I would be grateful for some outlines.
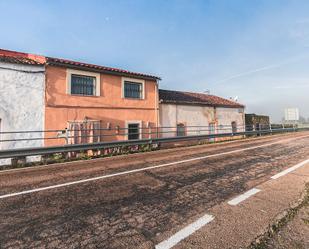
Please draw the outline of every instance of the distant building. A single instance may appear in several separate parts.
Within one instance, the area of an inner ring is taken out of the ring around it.
[[[285,123],[289,123],[293,122],[294,123],[298,121],[299,121],[300,116],[299,115],[299,109],[297,108],[286,108],[285,111]]]
[[[220,133],[239,132],[244,131],[244,126],[245,122],[244,111],[245,106],[236,102],[216,96],[203,93],[197,93],[165,90],[159,89],[159,96],[160,102],[159,107],[161,131],[163,132],[163,137],[176,136],[192,135],[213,134]]]
[[[250,114],[245,114],[245,119],[246,129],[247,131],[251,131],[265,129],[269,129],[270,125],[270,120],[269,116],[264,115]]]

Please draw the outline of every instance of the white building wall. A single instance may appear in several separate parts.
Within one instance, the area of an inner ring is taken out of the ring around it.
[[[216,109],[216,114],[218,122],[217,123],[217,128],[218,132],[224,133],[228,133],[232,132],[231,122],[236,122],[237,126],[237,131],[240,132],[245,131],[245,125],[244,108],[227,108],[219,107],[217,108]]]
[[[175,135],[175,129],[171,127],[175,127],[175,124],[177,124],[177,120],[176,105],[162,104],[160,104],[159,107],[159,116],[160,124],[162,135],[162,137],[171,137]]]
[[[36,66],[5,63],[0,61],[0,106],[1,132],[18,131],[25,131],[44,130],[44,97],[45,75],[43,66]],[[30,141],[0,142],[0,150],[8,149],[43,146],[43,140],[34,140]],[[23,134],[0,134],[0,140],[34,138],[43,138],[43,133],[25,133]],[[0,160],[0,165],[6,164],[9,160]]]
[[[161,131],[163,131],[163,137],[170,137],[176,135],[176,128],[177,124],[181,123],[186,126],[187,135],[192,135],[209,134],[209,124],[215,124],[216,133],[221,132],[231,132],[232,128],[231,126],[232,122],[236,122],[239,131],[244,131],[244,113],[243,108],[225,108],[221,107],[216,108],[207,106],[187,105],[181,105],[161,103],[160,106],[160,119]],[[193,126],[199,126],[197,127],[191,127]]]

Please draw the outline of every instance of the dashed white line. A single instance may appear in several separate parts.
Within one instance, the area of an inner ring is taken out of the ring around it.
[[[308,163],[309,163],[309,159],[306,160],[300,163],[285,170],[271,177],[272,179],[276,179],[280,178],[280,177],[285,175],[305,165]]]
[[[300,137],[287,139],[286,139],[261,145],[230,151],[204,156],[189,159],[158,165],[131,170],[117,173],[111,174],[80,180],[65,183],[61,184],[53,185],[45,187],[37,188],[29,190],[2,195],[1,194],[0,199],[8,198],[10,197],[33,193],[46,190],[54,189],[62,187],[89,182],[104,179],[125,175],[141,172],[153,169],[168,167],[174,165],[190,162],[209,158],[215,157],[232,154],[251,150],[259,148],[267,147],[275,144],[279,144],[285,141],[288,141],[302,138],[307,137],[309,137],[308,135]]]
[[[210,222],[215,218],[211,215],[206,214],[193,223],[192,223],[179,231],[172,236],[171,237],[155,246],[155,249],[170,249],[181,241],[189,236]]]
[[[234,206],[238,204],[252,196],[261,191],[262,190],[260,190],[256,188],[252,188],[252,189],[237,197],[229,201],[228,200],[228,204]]]

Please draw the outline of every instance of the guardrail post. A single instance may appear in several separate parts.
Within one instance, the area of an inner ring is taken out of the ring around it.
[[[65,139],[67,146],[69,143],[69,136],[70,138],[69,134],[69,131],[66,127],[65,130]]]
[[[21,166],[24,166],[26,163],[26,157],[15,157],[11,159],[11,164],[13,167],[17,167],[20,163]]]

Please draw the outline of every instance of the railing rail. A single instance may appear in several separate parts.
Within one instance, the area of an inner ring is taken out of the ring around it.
[[[152,138],[147,139],[133,140],[127,140],[108,142],[101,142],[82,144],[74,144],[58,146],[40,147],[24,148],[16,149],[0,150],[0,159],[15,158],[34,156],[50,155],[51,154],[60,153],[77,152],[91,150],[97,150],[122,146],[142,145],[149,144],[156,144],[165,143],[186,141],[191,140],[202,140],[218,138],[239,136],[258,135],[279,133],[296,131],[309,130],[309,128],[299,128],[295,127],[293,128],[288,128],[268,129],[252,131],[237,132],[233,132],[213,134],[180,136],[176,137]]]
[[[137,133],[131,132],[129,134],[129,128],[120,127],[116,128],[96,128],[86,129],[82,130],[78,129],[49,130],[16,131],[4,131],[0,132],[0,143],[16,142],[31,141],[50,140],[54,140],[65,139],[68,144],[68,139],[87,138],[99,138],[99,140],[104,140],[104,138],[115,137],[115,136],[124,138],[129,135],[149,136],[158,138],[160,134],[169,135],[169,134],[174,135],[177,133],[177,127],[167,126],[163,126],[159,127],[139,127]],[[232,131],[232,125],[217,125],[214,130],[209,128],[209,126],[185,126],[185,133],[192,135],[200,135],[200,133],[211,133],[213,132],[220,133]],[[257,127],[254,125],[239,125],[235,128],[239,131],[270,130],[283,128],[293,128],[298,127],[294,125],[274,124],[268,125],[261,125]],[[84,132],[84,134],[76,135],[75,132]],[[42,134],[38,135],[33,136],[33,134]]]

